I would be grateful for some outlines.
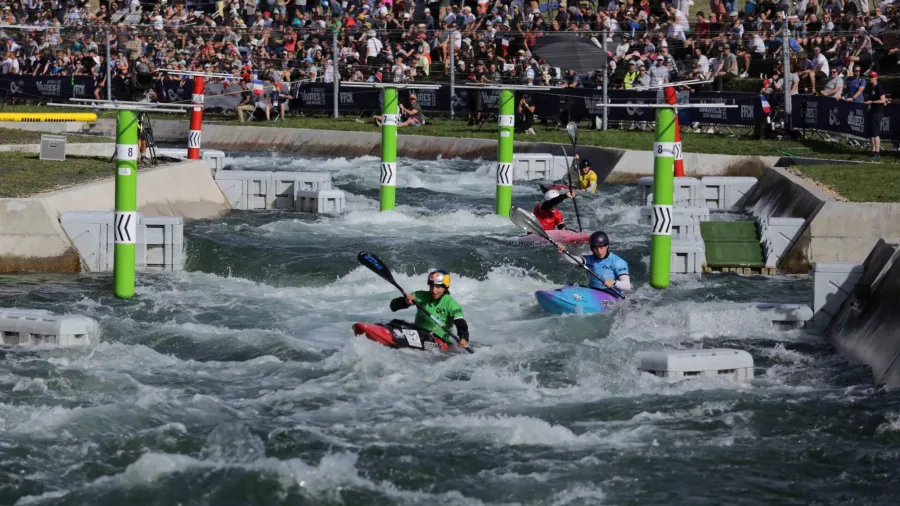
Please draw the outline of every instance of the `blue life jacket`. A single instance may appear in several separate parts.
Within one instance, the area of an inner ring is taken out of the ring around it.
[[[601,260],[593,254],[583,256],[585,261],[585,265],[589,268],[603,280],[616,280],[620,276],[624,274],[629,274],[628,265],[626,261],[613,253],[609,253],[607,257]],[[589,276],[589,286],[592,288],[604,288],[603,283],[593,276]]]

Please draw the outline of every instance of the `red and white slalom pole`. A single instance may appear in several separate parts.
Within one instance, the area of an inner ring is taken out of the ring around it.
[[[188,159],[193,160],[200,160],[200,154],[201,136],[204,96],[205,81],[203,76],[194,75],[193,78],[192,109],[190,119],[190,128],[188,142]]]
[[[680,125],[676,109],[675,120],[675,141],[674,174],[675,177],[684,177],[683,153],[680,132]],[[673,87],[667,87],[665,90],[665,100],[667,104],[676,105],[677,103],[677,98],[676,93]]]

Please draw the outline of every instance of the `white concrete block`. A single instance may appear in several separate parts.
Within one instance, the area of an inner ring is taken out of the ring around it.
[[[679,213],[675,212],[672,218],[672,236],[673,240],[677,240],[688,241],[697,239],[700,235],[700,221],[699,217],[690,215],[685,213]]]
[[[183,217],[145,217],[138,212],[137,234],[135,247],[135,267],[137,271],[173,271],[182,270],[184,266]],[[114,212],[66,212],[61,215],[60,224],[76,248],[86,270],[92,272],[107,272],[113,270],[115,240],[113,226]]]
[[[699,179],[687,177],[674,177],[673,206],[678,207],[693,207],[704,206],[700,197],[701,183]],[[641,177],[638,183],[641,194],[640,205],[653,205],[653,182],[654,178],[651,176]]]
[[[526,154],[516,153],[513,157],[513,180],[537,180],[552,181],[554,172],[554,156],[550,154]]]
[[[305,212],[324,214],[339,214],[343,212],[346,204],[344,191],[340,190],[319,190],[315,191],[300,191],[296,192],[296,211]]]
[[[790,326],[798,328],[804,328],[813,318],[813,310],[807,304],[776,303],[770,302],[753,302],[751,306],[766,314],[772,323],[784,326]]]
[[[275,197],[272,181],[272,172],[260,171],[242,171],[222,170],[215,173],[215,181],[231,205],[233,209],[246,210],[262,210],[269,209]]]
[[[701,178],[701,196],[700,201],[697,205],[705,206],[714,209],[730,209],[741,200],[746,193],[757,184],[757,179],[753,177],[737,177],[707,176]]]
[[[267,209],[284,209],[286,210],[295,208],[295,197],[296,191],[295,187],[296,179],[296,172],[272,172],[270,178],[271,191],[268,193],[267,204]]]
[[[80,315],[54,315],[45,310],[29,310],[18,308],[0,308],[0,345],[14,347],[49,346],[68,347],[82,346],[100,343],[99,323],[88,317]]]
[[[705,244],[700,237],[693,240],[672,240],[670,259],[670,273],[699,274],[703,273],[703,267],[706,263],[705,250]]]
[[[652,373],[658,376],[679,378],[688,377],[710,377],[723,376],[735,381],[742,381],[754,378],[754,362],[752,356],[744,350],[730,349],[700,349],[698,350],[674,350],[641,352],[638,357],[640,362],[639,370]]]

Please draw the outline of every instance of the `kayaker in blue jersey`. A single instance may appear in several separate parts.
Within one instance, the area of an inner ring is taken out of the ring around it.
[[[442,269],[429,273],[427,281],[429,287],[429,291],[418,291],[393,299],[390,303],[390,310],[395,311],[411,307],[417,301],[430,313],[442,321],[444,327],[456,326],[460,346],[464,348],[468,347],[469,332],[467,323],[463,316],[463,310],[456,300],[449,294],[450,282],[450,274]],[[453,346],[454,344],[451,337],[429,317],[418,310],[414,324],[431,332],[448,344]]]
[[[595,276],[588,276],[589,287],[601,290],[607,288],[614,287],[621,291],[628,291],[632,289],[627,261],[609,251],[609,238],[605,232],[597,231],[590,236],[589,243],[592,254],[574,257],[575,261],[568,254],[563,257],[569,262],[587,266],[603,280],[602,284]],[[560,253],[565,252],[565,246],[560,243],[559,248]]]

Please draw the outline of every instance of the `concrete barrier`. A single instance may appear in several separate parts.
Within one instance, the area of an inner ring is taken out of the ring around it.
[[[110,178],[25,199],[0,199],[0,272],[41,271],[78,272],[81,268],[77,252],[60,226],[59,219],[62,213],[73,211],[113,211],[115,203],[115,179]],[[150,216],[182,216],[186,218],[197,219],[218,217],[230,210],[231,206],[219,189],[206,162],[201,160],[161,166],[138,172],[138,212]]]
[[[41,198],[26,198],[22,199],[0,199],[0,273],[32,271],[78,272],[80,265],[78,254],[69,242],[54,213]]]
[[[831,199],[820,190],[806,183],[786,169],[780,168],[768,168],[756,185],[745,195],[744,201],[740,203],[744,211],[756,216],[802,218],[809,220],[818,212],[825,202]]]
[[[759,158],[767,166],[772,166],[778,161],[779,157],[766,156],[752,157],[737,155],[730,155],[699,153],[684,153],[683,160],[686,175],[690,177],[707,176],[725,176],[727,169],[731,163],[751,158]],[[643,175],[653,174],[654,158],[652,150],[624,150],[621,160],[617,163],[613,173],[618,177],[630,176],[635,177]]]
[[[317,156],[342,157],[380,156],[381,132],[373,125],[370,132],[298,129],[258,126],[237,127],[233,125],[204,122],[202,147],[223,150],[272,151]],[[412,134],[426,132],[427,128],[403,131],[398,137],[398,156],[415,159],[432,160],[438,157],[468,159],[497,160],[497,139],[438,137]],[[652,144],[648,143],[647,150],[628,150],[590,146],[579,146],[578,151],[582,158],[589,158],[600,182],[613,175],[616,180],[630,181],[653,173]],[[749,158],[745,156],[687,153],[684,159],[685,167],[690,176],[724,175],[729,163]],[[188,120],[157,119],[151,120],[156,142],[185,145],[188,133]],[[562,156],[564,148],[572,155],[568,144],[523,141],[528,136],[519,136],[520,141],[513,144],[516,153]],[[102,118],[94,124],[92,132],[115,136],[115,120]],[[780,157],[758,157],[767,165],[774,165]]]
[[[828,326],[826,333],[840,354],[852,362],[870,365],[874,379],[875,384],[900,385],[900,312],[900,262],[896,262],[900,255],[898,245],[879,240],[863,263],[864,272],[855,288]]]
[[[77,156],[111,157],[115,149],[115,144],[111,142],[109,143],[80,143],[66,142],[66,155]],[[10,144],[8,145],[0,145],[0,152],[15,152],[40,153],[40,144]]]
[[[827,201],[808,223],[805,234],[806,240],[799,240],[792,250],[793,254],[823,262],[862,262],[881,238],[900,238],[900,204],[892,203],[862,203]]]
[[[92,123],[88,122],[12,122],[0,121],[0,128],[5,128],[50,133],[63,134],[67,133],[76,134],[83,134],[89,132],[97,131],[97,122]],[[114,124],[115,120],[110,120],[114,123],[111,132],[108,136],[115,137],[115,128]]]
[[[169,164],[138,172],[137,195],[138,212],[148,216],[180,216],[191,219],[217,218],[232,208],[218,187],[206,162],[199,160],[180,163]],[[115,181],[113,177],[99,181],[40,195],[57,218],[61,213],[71,211],[113,211],[115,202]]]

